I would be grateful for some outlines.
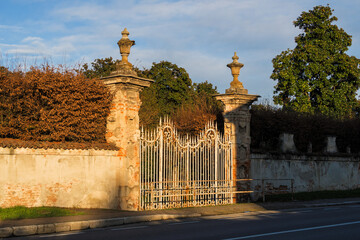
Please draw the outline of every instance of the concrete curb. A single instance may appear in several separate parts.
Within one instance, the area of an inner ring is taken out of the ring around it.
[[[25,236],[39,234],[45,234],[63,232],[106,227],[117,226],[127,224],[144,222],[174,219],[196,217],[201,217],[201,214],[196,213],[194,214],[167,214],[149,215],[135,216],[116,218],[81,221],[66,222],[58,223],[46,224],[23,226],[6,227],[0,228],[0,238],[3,238],[17,236]],[[360,204],[360,201],[343,201],[345,202],[331,203],[309,204],[302,205],[305,207],[321,207],[330,206],[345,205]],[[242,212],[246,215],[253,215],[265,213],[276,213],[279,211],[273,210],[266,210],[264,211],[260,211]]]
[[[25,236],[39,234],[45,234],[62,232],[98,228],[123,225],[126,224],[143,222],[163,220],[184,218],[193,217],[200,217],[202,214],[182,214],[178,215],[164,214],[159,214],[157,215],[147,215],[126,217],[105,219],[92,220],[57,223],[49,224],[32,225],[26,226],[20,226],[8,227],[0,228],[0,238],[4,238],[16,236]]]

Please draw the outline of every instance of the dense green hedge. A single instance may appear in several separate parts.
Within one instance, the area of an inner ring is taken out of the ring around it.
[[[324,150],[327,136],[337,136],[337,146],[340,152],[346,153],[346,147],[350,147],[352,153],[359,153],[360,149],[360,119],[356,118],[342,120],[329,118],[322,115],[314,114],[307,114],[277,109],[268,106],[254,105],[251,110],[251,150],[257,150],[274,151],[278,150],[279,138],[280,133],[289,133],[294,134],[294,140],[297,150],[301,152],[307,152],[310,141],[312,144],[312,152],[321,152]]]

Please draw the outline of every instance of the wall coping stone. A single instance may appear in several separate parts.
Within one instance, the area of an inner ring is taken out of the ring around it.
[[[117,150],[101,150],[89,149],[85,150],[79,149],[53,149],[31,148],[6,148],[0,147],[0,155],[55,155],[76,156],[116,156],[118,152]]]
[[[299,154],[279,153],[251,153],[250,155],[250,159],[253,160],[278,160],[283,161],[281,160],[296,161],[334,161],[353,162],[360,162],[360,155],[356,155],[356,156],[348,154],[329,155],[309,154]]]

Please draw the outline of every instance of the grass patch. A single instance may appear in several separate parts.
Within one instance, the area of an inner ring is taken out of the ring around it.
[[[345,198],[358,197],[360,197],[360,189],[354,189],[352,190],[342,190],[322,191],[306,192],[302,192],[291,194],[266,195],[266,201],[272,202],[279,201],[292,201],[292,196],[294,200],[305,201],[323,199]]]
[[[17,207],[5,208],[0,208],[0,220],[22,219],[29,218],[55,217],[68,216],[81,215],[85,213],[74,209],[70,209],[54,207],[37,207],[29,208],[21,206],[15,206]]]

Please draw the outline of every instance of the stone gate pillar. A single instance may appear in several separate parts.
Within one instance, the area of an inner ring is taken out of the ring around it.
[[[240,70],[244,65],[238,62],[239,57],[235,53],[232,58],[233,62],[227,65],[231,70],[233,76],[233,80],[230,84],[230,88],[226,90],[225,94],[216,95],[215,98],[223,103],[225,107],[223,115],[224,117],[224,130],[225,136],[229,136],[232,143],[233,159],[233,177],[236,179],[240,179],[249,178],[250,162],[250,145],[251,141],[250,134],[250,120],[251,116],[249,110],[250,105],[261,96],[248,94],[248,90],[244,88],[242,83],[238,79]]]
[[[119,163],[117,171],[117,181],[119,188],[118,198],[119,203],[118,208],[124,210],[138,210],[139,206],[140,162],[139,149],[140,143],[139,116],[138,114],[141,103],[140,98],[140,92],[145,87],[149,87],[152,80],[144,78],[138,77],[131,63],[127,61],[130,53],[130,49],[136,42],[128,38],[129,33],[126,28],[122,33],[122,38],[118,43],[122,59],[116,66],[116,70],[111,72],[110,76],[102,78],[104,82],[110,89],[114,96],[110,112],[107,123],[107,129],[106,138],[109,143],[114,143],[119,149],[118,155],[119,159]]]

